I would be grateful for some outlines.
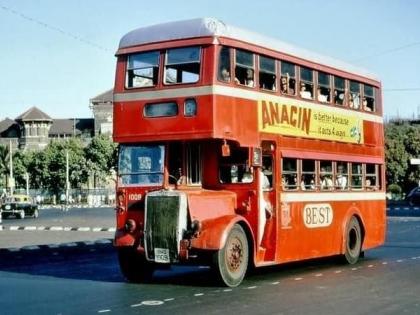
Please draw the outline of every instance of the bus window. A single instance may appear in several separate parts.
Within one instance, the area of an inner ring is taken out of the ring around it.
[[[269,187],[267,188],[272,188],[273,186],[273,163],[272,156],[270,155],[266,155],[268,156],[263,155],[262,160],[262,167],[263,173],[267,178],[269,182]]]
[[[349,101],[348,103],[350,108],[357,109],[357,111],[360,107],[360,85],[358,82],[354,81],[350,81],[350,86]]]
[[[165,68],[165,84],[177,84],[194,83],[199,80],[200,66],[200,47],[186,47],[182,48],[168,49],[166,53]]]
[[[354,189],[361,189],[362,187],[362,180],[363,176],[362,171],[362,164],[360,163],[352,163],[351,170],[351,188]]]
[[[225,157],[220,154],[219,166],[219,178],[220,182],[225,184],[236,183],[248,183],[253,182],[253,169],[249,167],[248,160],[248,149],[244,148],[231,148],[231,152],[230,156]]]
[[[314,190],[316,189],[315,168],[315,160],[308,160],[304,159],[303,161],[302,159],[302,171],[300,185],[300,189],[303,190]]]
[[[294,64],[283,61],[281,63],[281,92],[284,94],[295,95],[296,87],[296,81],[295,66]]]
[[[369,85],[364,85],[364,95],[362,104],[363,106],[363,110],[373,112],[375,111],[375,98],[374,91],[375,93],[374,87],[373,87]]]
[[[276,91],[276,71],[275,60],[271,58],[260,56],[259,59],[259,87],[262,89],[272,91]]]
[[[348,163],[346,162],[337,162],[336,165],[336,170],[335,185],[336,189],[340,190],[344,190],[348,188],[348,177],[349,179],[348,170]]]
[[[119,151],[118,174],[121,185],[137,185],[141,186],[156,185],[162,184],[163,178],[164,146],[160,145],[129,146],[123,145],[122,144]]]
[[[330,102],[330,96],[331,92],[330,85],[330,75],[323,72],[318,72],[318,81],[317,96],[317,100],[320,102],[325,103]]]
[[[226,47],[221,47],[219,57],[219,65],[218,76],[218,80],[225,82],[230,82],[231,78],[230,73],[230,48]]]
[[[334,103],[338,105],[344,105],[345,95],[345,81],[343,78],[336,76],[334,76]]]
[[[312,99],[313,97],[313,70],[310,69],[305,67],[300,67],[300,88],[299,93],[301,97],[301,98],[308,99]]]
[[[128,56],[127,64],[126,83],[126,87],[129,88],[150,87],[156,85],[158,80],[159,64],[159,52],[153,51],[154,52],[149,52],[134,54]]]
[[[236,55],[235,78],[235,83],[243,85],[250,87],[255,87],[254,68],[254,54],[249,52],[237,49],[236,51]]]
[[[320,186],[321,190],[333,190],[333,188],[334,188],[332,179],[333,177],[333,173],[332,162],[330,161],[320,161]]]
[[[291,158],[284,158],[282,162],[282,184],[283,190],[293,190],[297,189],[297,159]]]
[[[366,164],[366,170],[365,189],[368,190],[376,190],[379,188],[378,173],[378,165],[372,164]]]

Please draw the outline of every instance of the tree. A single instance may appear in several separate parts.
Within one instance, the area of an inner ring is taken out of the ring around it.
[[[111,173],[112,169],[115,169],[117,152],[116,148],[117,148],[116,144],[111,141],[110,138],[104,135],[100,135],[94,137],[90,143],[85,149],[85,155],[89,169],[93,173],[95,177],[95,182],[97,179],[100,183],[104,183]]]

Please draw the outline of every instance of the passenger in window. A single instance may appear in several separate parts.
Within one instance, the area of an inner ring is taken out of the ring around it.
[[[324,103],[328,102],[328,99],[327,95],[322,94],[321,88],[319,86],[317,89],[318,101]]]
[[[349,96],[349,107],[355,109],[359,109],[360,103],[360,99],[358,94],[356,93],[350,93]]]
[[[246,78],[245,85],[249,87],[254,87],[254,71],[251,69],[247,69],[246,74]]]
[[[302,82],[301,81],[300,88],[300,96],[305,99],[312,99],[312,95],[310,91],[307,91],[306,86],[306,84]]]
[[[281,78],[281,92],[284,94],[288,94],[288,81],[287,77],[283,76]]]
[[[343,165],[339,165],[338,164],[337,169],[336,188],[343,190],[347,188],[347,177],[344,173],[344,166]]]
[[[327,173],[326,175],[326,170],[325,168],[321,168],[320,177],[321,190],[332,190],[333,188],[333,182],[331,178]]]
[[[343,91],[340,91],[336,89],[334,91],[334,103],[339,105],[343,105],[344,103],[344,95],[345,95]]]
[[[229,82],[230,80],[230,74],[227,68],[223,67],[220,73],[220,78],[222,81]]]
[[[372,108],[368,106],[368,102],[366,98],[367,97],[363,97],[362,103],[363,109],[363,110],[368,111],[372,111]]]

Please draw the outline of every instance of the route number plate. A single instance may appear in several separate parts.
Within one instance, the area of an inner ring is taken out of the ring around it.
[[[154,250],[155,258],[155,262],[160,263],[170,263],[169,253],[169,249],[159,248],[155,248]]]
[[[11,206],[9,205],[5,205],[5,210],[10,210],[11,208]]]

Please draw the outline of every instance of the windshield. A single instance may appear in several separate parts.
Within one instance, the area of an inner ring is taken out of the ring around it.
[[[121,145],[120,147],[119,154],[118,169],[120,184],[125,185],[138,185],[142,186],[161,185],[163,182],[164,152],[164,145],[153,145],[131,146]]]

